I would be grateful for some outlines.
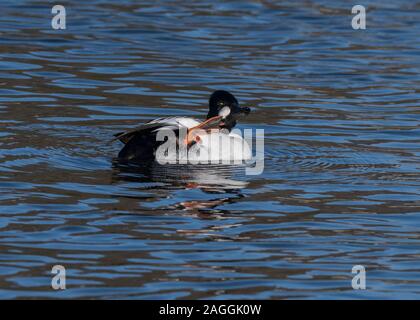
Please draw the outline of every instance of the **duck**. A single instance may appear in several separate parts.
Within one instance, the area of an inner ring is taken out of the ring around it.
[[[240,106],[237,99],[230,92],[223,90],[217,90],[210,95],[208,105],[209,109],[205,120],[201,121],[188,117],[166,117],[155,119],[140,125],[129,131],[116,133],[113,140],[118,140],[124,144],[118,155],[117,160],[136,162],[155,160],[162,164],[162,161],[175,161],[180,160],[180,149],[185,148],[186,152],[183,159],[195,163],[222,161],[245,161],[251,159],[251,150],[248,143],[243,139],[241,135],[232,131],[240,117],[250,114],[251,108]],[[158,135],[169,131],[173,132],[176,140],[160,139]],[[162,148],[166,152],[159,152]],[[166,149],[163,148],[166,143]]]

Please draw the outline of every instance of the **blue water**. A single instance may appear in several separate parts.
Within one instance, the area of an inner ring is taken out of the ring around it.
[[[51,29],[51,3],[46,1],[2,1],[0,21],[0,299],[33,298],[243,299],[315,298],[326,299],[420,299],[420,4],[413,1],[363,1],[367,9],[366,30],[352,30],[352,1],[299,1],[279,4],[275,1],[123,1],[99,0],[66,2],[66,30]],[[110,142],[113,134],[157,117],[175,115],[205,118],[208,96],[217,88],[232,91],[241,104],[252,107],[251,115],[241,121],[238,128],[265,129],[264,172],[258,176],[245,175],[243,168],[209,167],[171,167],[122,165],[114,160],[122,145]],[[66,269],[66,290],[51,289],[52,266],[63,265]],[[366,290],[354,290],[351,285],[353,265],[366,267]]]

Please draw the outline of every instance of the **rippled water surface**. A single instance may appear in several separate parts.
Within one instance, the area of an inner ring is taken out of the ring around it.
[[[219,298],[272,298],[420,298],[420,3],[416,1],[363,1],[367,8],[367,30],[351,29],[351,1],[116,1],[106,0],[66,2],[67,30],[51,29],[51,2],[2,0],[0,22],[0,298]],[[253,111],[238,127],[265,130],[265,169],[261,175],[247,176],[242,168],[216,166],[192,167],[120,164],[114,159],[121,146],[119,142],[110,143],[113,134],[157,117],[179,115],[205,118],[209,93],[217,89],[229,90]],[[67,290],[51,290],[51,267],[59,263],[67,268]],[[352,290],[352,267],[359,264],[367,267],[367,290]]]

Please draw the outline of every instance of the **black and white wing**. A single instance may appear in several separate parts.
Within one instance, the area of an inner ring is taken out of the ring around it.
[[[112,141],[119,140],[125,144],[126,144],[136,135],[146,135],[156,131],[162,128],[173,129],[175,130],[181,127],[191,128],[200,125],[198,121],[190,118],[182,117],[167,117],[165,118],[160,118],[152,120],[137,127],[131,130],[124,132],[120,132],[114,135],[115,137]]]

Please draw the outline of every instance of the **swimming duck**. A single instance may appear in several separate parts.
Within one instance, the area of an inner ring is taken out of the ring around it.
[[[157,136],[161,130],[172,130],[176,136],[176,147],[185,146],[188,151],[188,160],[200,161],[227,160],[249,160],[251,157],[251,152],[249,146],[246,142],[240,135],[231,132],[240,116],[250,114],[250,108],[246,107],[240,107],[236,98],[229,92],[222,90],[218,90],[211,94],[209,101],[209,111],[205,121],[200,122],[192,118],[184,117],[173,117],[159,118],[148,122],[126,132],[121,132],[114,135],[116,140],[120,141],[125,144],[117,156],[121,160],[131,161],[158,160],[159,154],[156,150],[166,141],[158,141]],[[179,154],[174,154],[172,157],[179,159]],[[181,132],[187,133],[181,136]],[[166,159],[168,159],[168,154],[166,154]]]

